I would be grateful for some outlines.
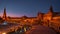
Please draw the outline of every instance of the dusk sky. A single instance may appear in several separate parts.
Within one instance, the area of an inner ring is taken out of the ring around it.
[[[29,17],[34,17],[38,15],[36,14],[40,11],[44,13],[48,12],[51,5],[53,6],[53,10],[56,12],[60,11],[60,0],[0,0],[0,15],[4,14],[3,13],[4,8],[6,8],[7,15],[14,17],[15,16],[16,17],[20,17],[25,15]]]

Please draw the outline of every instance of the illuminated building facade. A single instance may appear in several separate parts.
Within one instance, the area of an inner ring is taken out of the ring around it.
[[[43,24],[44,25],[48,26],[49,24],[49,27],[52,27],[56,29],[60,30],[59,27],[60,29],[60,12],[53,12],[53,9],[51,5],[50,8],[48,12],[47,13],[43,13],[39,12],[38,13],[36,17],[29,17],[25,16],[19,17],[8,17],[6,14],[6,8],[4,8],[3,18],[2,16],[3,20],[4,20],[11,23],[15,23],[26,24],[37,24],[39,21],[39,24],[42,20]]]
[[[53,12],[53,9],[51,5],[50,8],[48,12],[46,13],[38,12],[37,17],[29,17],[25,16],[19,17],[8,17],[6,14],[6,8],[4,8],[3,18],[2,16],[3,20],[11,21],[15,22],[13,21],[17,22],[16,21],[18,22],[23,21],[27,21],[32,22],[36,20],[39,21],[37,20],[48,22],[46,21],[58,20],[60,19],[60,12]]]

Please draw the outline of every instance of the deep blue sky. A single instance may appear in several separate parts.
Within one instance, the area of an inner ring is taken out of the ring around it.
[[[30,17],[33,16],[31,17],[36,16],[38,15],[36,14],[40,11],[44,13],[48,12],[49,9],[51,5],[53,6],[53,10],[56,11],[60,11],[60,0],[0,0],[0,15],[4,14],[3,13],[4,6],[6,9],[7,15],[11,16],[15,17],[13,16],[17,17],[25,15]]]

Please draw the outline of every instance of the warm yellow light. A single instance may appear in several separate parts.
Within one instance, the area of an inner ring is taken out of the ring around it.
[[[25,33],[26,32],[26,28],[24,28]]]
[[[7,33],[3,33],[1,34],[5,34]]]

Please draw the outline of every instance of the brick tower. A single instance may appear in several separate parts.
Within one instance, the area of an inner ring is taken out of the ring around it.
[[[4,20],[6,20],[6,8],[4,8],[3,19]]]

